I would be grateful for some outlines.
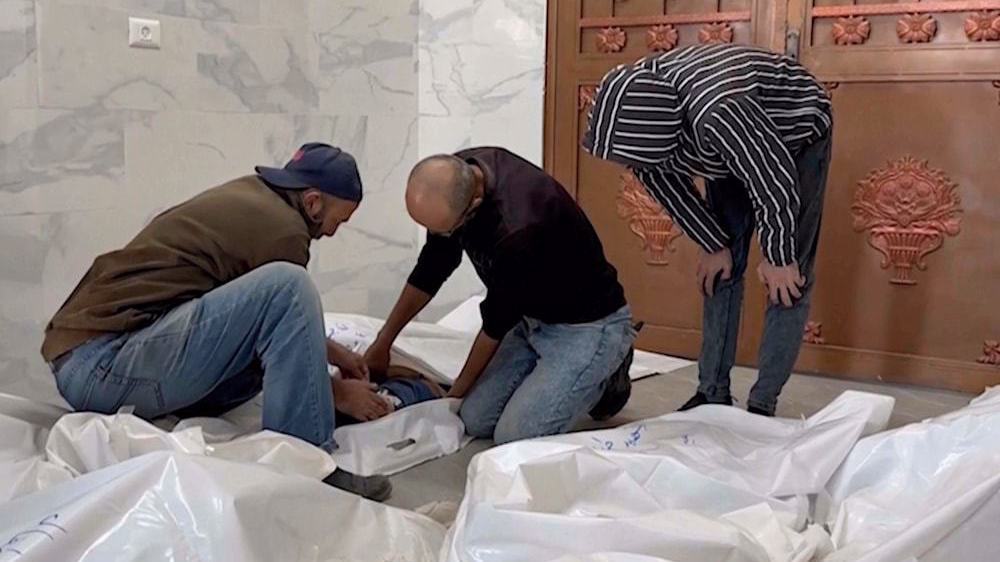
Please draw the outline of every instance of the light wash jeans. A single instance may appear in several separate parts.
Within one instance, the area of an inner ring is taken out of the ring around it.
[[[170,413],[185,417],[196,415],[219,415],[264,391],[263,428],[291,435],[331,451],[337,447],[332,437],[334,426],[334,403],[327,363],[323,317],[318,291],[304,268],[283,262],[264,265],[194,300],[178,306],[146,328],[130,333],[98,337],[74,349],[65,360],[57,360],[56,379],[61,394],[76,410],[113,413],[123,406],[133,406],[138,416],[150,420]]]
[[[583,324],[546,324],[527,317],[506,335],[493,358],[462,404],[460,414],[468,433],[474,437],[491,438],[498,444],[524,439],[567,432],[591,410],[601,397],[609,377],[620,366],[636,338],[630,310],[627,306],[600,320]]]

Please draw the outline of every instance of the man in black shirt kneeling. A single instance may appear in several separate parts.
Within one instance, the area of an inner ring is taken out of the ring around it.
[[[405,194],[410,217],[428,230],[428,238],[408,282],[378,337],[365,355],[370,369],[377,374],[388,367],[389,349],[400,332],[427,304],[461,262],[464,250],[488,290],[481,307],[483,326],[449,395],[464,399],[460,413],[469,434],[502,443],[569,431],[588,411],[595,417],[609,417],[622,408],[629,394],[628,370],[635,333],[630,312],[614,267],[606,260],[601,242],[584,212],[554,178],[515,154],[500,148],[472,148],[453,155],[436,155],[422,161],[411,172]]]

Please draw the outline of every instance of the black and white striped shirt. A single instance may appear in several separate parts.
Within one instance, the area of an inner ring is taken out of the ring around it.
[[[752,47],[733,45],[700,45],[681,48],[614,69],[601,80],[583,146],[596,156],[626,164],[693,240],[710,253],[728,246],[729,237],[693,185],[693,175],[713,180],[735,175],[749,190],[763,253],[772,265],[788,265],[796,259],[795,237],[796,219],[800,203],[794,154],[828,133],[832,124],[830,100],[822,85],[803,67],[787,57]]]

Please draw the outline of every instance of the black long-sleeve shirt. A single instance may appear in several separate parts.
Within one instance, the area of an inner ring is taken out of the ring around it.
[[[460,264],[464,250],[487,288],[487,295],[481,306],[483,329],[488,336],[500,340],[523,316],[549,323],[584,323],[599,320],[624,306],[626,302],[615,268],[606,260],[602,245],[592,225],[580,207],[556,180],[531,163],[504,149],[485,147],[465,150],[455,154],[483,170],[486,182],[484,200],[471,219],[450,236],[429,234],[408,283],[433,296]]]
[[[628,164],[653,197],[657,199],[694,241],[710,253],[726,247],[729,237],[693,186],[692,175],[715,180],[734,175],[749,189],[763,253],[770,263],[783,266],[796,260],[795,235],[797,213],[800,204],[794,153],[828,133],[832,124],[830,100],[821,84],[803,67],[787,57],[752,47],[733,45],[700,45],[678,49],[615,69],[605,77],[597,93],[585,145],[594,155]]]

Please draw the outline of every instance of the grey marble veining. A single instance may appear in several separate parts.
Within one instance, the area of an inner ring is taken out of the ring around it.
[[[318,82],[324,86],[320,104],[323,111],[335,112],[346,106],[372,114],[388,112],[410,115],[416,112],[417,76],[415,62],[415,47],[417,40],[417,20],[413,3],[409,1],[390,0],[378,3],[348,2],[329,2],[314,5],[310,24],[315,31],[319,70]]]
[[[10,79],[15,69],[24,64],[28,56],[28,49],[26,43],[26,32],[22,29],[16,29],[10,30],[4,29],[0,29],[0,81]]]
[[[325,116],[321,118],[309,115],[297,115],[292,117],[292,139],[280,139],[275,136],[268,136],[269,147],[274,155],[280,159],[287,157],[288,143],[295,144],[300,140],[313,139],[324,140],[347,150],[353,155],[362,169],[368,169],[368,150],[369,116],[345,114]]]
[[[123,0],[123,8],[132,11],[144,11],[174,16],[205,20],[223,21],[252,24],[260,22],[260,5],[259,1],[243,0]]]
[[[312,37],[306,30],[238,24],[161,15],[162,44],[159,50],[129,48],[123,35],[127,11],[82,5],[54,3],[42,5],[42,25],[61,32],[46,35],[39,47],[40,104],[46,107],[83,107],[97,103],[105,106],[156,111],[186,110],[218,112],[233,111],[256,112],[310,113],[318,110],[319,88],[315,80],[317,71],[312,52]]]
[[[144,122],[130,122],[125,131],[127,154],[125,174],[130,185],[121,202],[131,207],[143,209],[151,215],[229,179],[252,173],[255,165],[281,166],[298,146],[305,142],[320,141],[338,144],[355,155],[363,169],[365,162],[365,141],[367,133],[367,116],[338,116],[231,113],[171,112],[158,114]],[[197,137],[191,135],[192,130],[201,130]],[[146,146],[158,146],[157,150],[146,150]]]
[[[366,172],[363,176],[369,193],[386,192],[397,198],[399,203],[403,203],[403,192],[406,180],[412,167],[416,162],[418,142],[419,121],[416,115],[397,115],[390,113],[370,116],[368,142],[366,149],[368,156],[368,164]],[[407,220],[407,216],[389,218]]]
[[[248,37],[220,24],[204,23],[206,33],[223,39],[225,47],[220,53],[197,53],[197,70],[199,75],[208,79],[237,97],[246,110],[257,113],[288,112],[303,113],[318,109],[319,92],[314,80],[315,73],[309,70],[305,41],[296,39],[291,35],[271,37],[270,44],[258,45],[253,37]]]
[[[546,6],[545,2],[517,0],[501,0],[503,8],[509,12],[516,15],[520,21],[527,22],[538,30],[539,26],[543,34],[546,23]],[[486,0],[477,0],[477,3],[482,3]]]
[[[420,0],[420,18],[419,33],[421,44],[426,45],[464,43],[472,40],[473,17],[475,13],[475,6],[482,3],[482,0]]]
[[[50,316],[65,299],[97,254],[120,246],[140,228],[137,214],[119,208],[107,207],[63,212],[38,212],[0,216],[0,242],[4,249],[0,254],[0,324],[3,336],[0,340],[0,393],[14,390],[23,395],[49,401],[58,400],[51,377],[39,354],[43,330]]]
[[[318,35],[323,42],[323,53],[320,58],[320,70],[335,75],[362,66],[400,58],[407,59],[413,56],[413,45],[407,42],[378,39],[367,41],[356,40],[350,41],[344,41],[353,38],[332,33],[326,33]],[[372,80],[379,80],[385,78],[371,75]],[[411,90],[398,90],[397,93],[411,93]]]
[[[542,158],[542,131],[544,100],[545,28],[545,2],[541,0],[512,1],[496,0],[425,0],[420,3],[418,62],[419,102],[419,120],[418,143],[420,156],[455,151],[472,146],[494,145],[503,146],[540,165]],[[438,315],[470,296],[482,293],[484,288],[468,264],[463,264],[428,309],[427,317]]]
[[[308,30],[309,26],[309,9],[311,5],[316,3],[316,0],[260,0],[260,24],[266,26],[281,27],[286,28]]]
[[[416,112],[416,78],[412,43],[377,39],[365,39],[329,34],[320,34],[318,38],[319,56],[319,83],[327,86],[321,95],[320,106],[325,112],[338,112],[350,107],[369,113],[387,112],[408,113]]]
[[[34,2],[30,0],[0,0],[0,108],[18,108],[33,107],[37,101],[36,65],[37,58]]]
[[[55,228],[56,215],[27,214],[16,217],[8,218],[0,223],[0,264],[4,265],[2,276],[3,281],[15,284],[41,285],[44,281],[45,263],[51,242],[46,235]],[[41,218],[38,230],[27,228],[24,222],[36,217]]]
[[[541,110],[544,104],[545,3],[539,0],[508,2],[501,0],[481,0],[462,2],[433,0],[421,4],[419,63],[419,115],[428,125],[420,134],[421,154],[455,150],[463,144],[501,144],[537,163],[541,161]]]
[[[72,110],[51,110],[37,109],[13,110],[6,113],[6,125],[0,125],[0,148],[7,156],[3,164],[0,191],[17,192],[39,185],[51,183],[65,174],[80,175],[95,175],[118,178],[124,170],[124,123],[128,116],[124,112],[110,111],[98,106],[93,106]]]

